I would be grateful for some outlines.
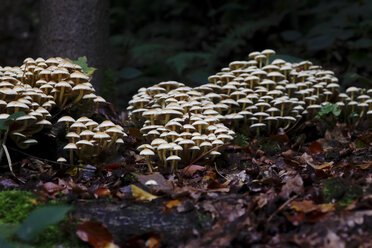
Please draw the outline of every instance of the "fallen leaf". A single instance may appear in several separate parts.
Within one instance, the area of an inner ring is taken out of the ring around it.
[[[108,231],[106,227],[101,223],[99,222],[87,221],[78,225],[76,235],[82,240],[89,243],[90,244],[95,248],[120,248],[114,242],[112,234]]]
[[[111,191],[107,188],[103,187],[101,187],[97,189],[94,193],[95,198],[98,198],[107,196],[111,195]]]
[[[372,162],[368,163],[359,165],[357,166],[363,170],[367,169],[371,167],[372,167]]]
[[[152,188],[153,191],[157,191],[168,192],[172,190],[172,188],[169,184],[167,180],[165,179],[163,175],[158,172],[153,173],[148,175],[139,174],[141,175],[136,175],[137,178],[139,182],[143,185],[147,187],[146,184],[149,180],[153,180],[156,181],[157,185],[153,185]]]
[[[19,187],[19,183],[18,185],[14,180],[7,178],[0,177],[0,185],[1,185],[5,188],[15,188]]]
[[[146,242],[145,244],[147,248],[160,248],[161,244],[159,240],[155,237],[150,237]]]
[[[215,180],[216,178],[216,173],[212,171],[208,171],[210,172],[206,172],[208,173],[204,176],[203,181]]]
[[[318,205],[319,210],[323,213],[328,213],[326,212],[334,211],[335,209],[335,207],[333,203],[324,203],[326,204],[322,204]]]
[[[312,156],[305,152],[303,155],[301,155],[300,159],[308,165],[309,165],[313,168],[316,169],[317,167],[317,165],[315,164],[313,159]]]
[[[63,189],[64,187],[60,185],[56,184],[52,182],[48,182],[43,184],[43,188],[50,194],[54,194],[59,191]]]
[[[177,200],[172,200],[165,203],[164,206],[169,209],[175,207],[176,207],[181,203],[180,201],[176,199]]]
[[[305,200],[303,201],[295,201],[291,202],[291,208],[297,211],[297,212],[301,212],[306,213],[314,211],[318,209],[318,207],[317,205],[312,202],[314,201],[309,200]]]
[[[293,192],[299,195],[304,194],[303,181],[300,175],[298,173],[297,175],[293,177],[288,179],[282,187],[280,194],[280,196],[285,198],[289,198],[290,194]]]
[[[200,172],[206,171],[204,170],[207,169],[203,166],[195,165],[190,165],[184,168],[182,173],[185,175],[192,177],[195,173]]]
[[[327,163],[325,163],[316,167],[315,169],[320,170],[320,169],[324,169],[330,167],[332,167],[334,163],[332,160],[331,162]]]
[[[324,151],[321,145],[316,141],[315,141],[311,143],[309,147],[309,149],[314,155],[324,152]]]
[[[142,201],[151,201],[157,198],[159,198],[158,197],[147,192],[136,186],[132,184],[131,187],[132,196],[137,200]]]

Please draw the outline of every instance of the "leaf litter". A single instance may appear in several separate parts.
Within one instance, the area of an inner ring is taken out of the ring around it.
[[[5,189],[16,189],[32,191],[41,196],[43,200],[59,200],[74,204],[77,209],[74,219],[78,223],[76,233],[79,238],[94,247],[158,247],[166,246],[187,247],[363,247],[372,246],[370,238],[372,215],[372,132],[354,130],[342,124],[338,124],[332,129],[327,129],[322,137],[302,132],[307,128],[300,127],[288,134],[282,134],[266,138],[250,140],[241,135],[239,144],[227,146],[222,157],[213,165],[202,164],[201,160],[179,169],[176,174],[147,172],[145,160],[134,150],[139,142],[136,128],[131,128],[127,146],[121,158],[111,158],[102,166],[89,165],[73,167],[55,164],[41,158],[23,155],[21,160],[13,164],[16,173],[25,183],[20,182],[5,170],[0,179],[0,188]],[[134,220],[125,211],[132,208],[145,210],[142,214],[143,219]],[[94,205],[101,213],[89,212],[89,205]],[[166,230],[184,230],[171,235]]]

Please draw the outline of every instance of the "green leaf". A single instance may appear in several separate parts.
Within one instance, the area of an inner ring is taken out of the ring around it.
[[[65,59],[69,61],[80,66],[85,74],[88,76],[91,76],[93,74],[96,69],[96,68],[93,67],[89,67],[87,63],[87,58],[86,56],[80,57],[76,60]]]
[[[59,222],[64,218],[68,211],[69,211],[73,208],[69,206],[48,206],[42,207],[37,209],[31,213],[29,217],[22,223],[18,230],[17,235],[19,239],[26,241],[31,241],[35,239],[37,235],[44,231],[48,226],[55,224]]]
[[[0,120],[0,131],[3,130],[4,131],[8,131],[9,129],[9,125],[7,125],[6,120]]]
[[[14,120],[18,118],[19,117],[26,115],[26,113],[22,111],[19,111],[7,117],[6,120]]]
[[[138,77],[142,75],[142,71],[139,70],[133,67],[125,67],[118,72],[118,76],[121,78],[126,79],[133,79]]]
[[[341,111],[339,108],[340,107],[336,104],[333,104],[329,103],[325,105],[319,110],[319,111],[316,117],[317,118],[319,118],[328,114],[332,113],[336,117],[340,115]]]
[[[9,116],[4,120],[0,120],[0,130],[8,131],[9,129],[9,122],[12,120],[14,120],[19,117],[26,115],[26,113],[22,111],[18,111],[20,112],[17,112]]]

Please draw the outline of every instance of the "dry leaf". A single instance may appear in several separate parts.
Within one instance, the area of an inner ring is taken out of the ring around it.
[[[108,231],[106,227],[101,223],[99,222],[87,221],[77,226],[77,236],[82,240],[89,243],[90,244],[95,248],[120,248],[114,242],[112,234]]]
[[[158,197],[147,192],[136,186],[132,184],[131,187],[132,195],[136,200],[143,201],[151,201],[157,198],[159,198]]]
[[[55,194],[55,193],[64,189],[64,187],[60,185],[50,182],[48,182],[43,184],[43,188],[50,194]]]
[[[318,209],[318,207],[317,205],[312,202],[314,201],[309,200],[306,200],[302,201],[295,201],[291,202],[291,208],[299,212],[303,212],[306,213],[314,211]]]
[[[95,198],[97,198],[111,195],[111,191],[107,188],[103,187],[101,187],[97,189],[94,193]]]
[[[166,208],[170,209],[171,208],[176,207],[181,203],[180,201],[176,199],[177,200],[172,200],[167,202],[164,204]]]
[[[332,167],[334,163],[332,160],[331,162],[327,163],[325,163],[316,167],[315,169],[320,170],[320,169],[324,169],[330,167]]]
[[[309,147],[309,149],[314,155],[324,152],[324,151],[321,145],[316,141],[315,141],[311,143]]]
[[[183,174],[191,177],[196,173],[198,172],[202,172],[205,171],[206,168],[204,166],[194,165],[190,165],[186,167],[183,170]]]

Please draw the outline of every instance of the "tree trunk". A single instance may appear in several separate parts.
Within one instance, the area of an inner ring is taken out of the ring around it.
[[[92,83],[97,91],[102,85],[104,77],[104,71],[106,66],[108,54],[109,20],[109,1],[105,0],[40,0],[40,7],[39,55],[45,58],[58,56],[75,60],[79,57],[86,56],[88,60],[88,65],[98,69],[94,74]]]

